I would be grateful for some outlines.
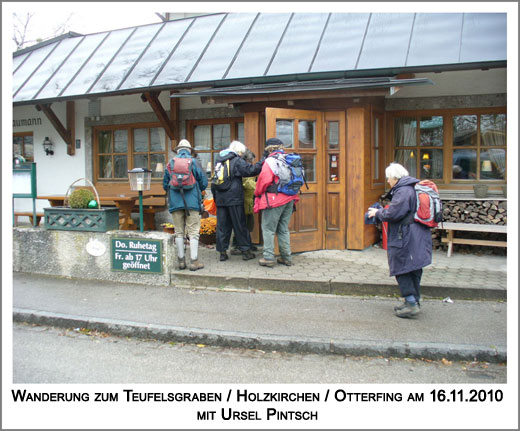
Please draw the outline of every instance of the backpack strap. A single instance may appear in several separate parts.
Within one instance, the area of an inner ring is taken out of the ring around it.
[[[278,183],[276,183],[276,179],[266,188],[265,193],[267,208],[272,209],[272,208],[269,203],[268,194],[269,193],[274,193],[278,194]],[[278,163],[279,159],[279,154],[281,153],[274,153],[268,156],[268,158],[270,158],[275,159]],[[275,176],[277,176],[276,173]]]
[[[184,209],[186,217],[189,217],[190,215],[190,214],[186,199],[185,200],[184,189],[180,188],[180,190],[179,190],[183,200],[184,204]]]

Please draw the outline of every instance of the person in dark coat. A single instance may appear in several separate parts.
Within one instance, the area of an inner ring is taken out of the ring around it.
[[[242,180],[243,177],[253,177],[258,175],[262,169],[263,159],[255,164],[251,164],[242,158],[247,150],[246,146],[242,143],[238,141],[232,141],[228,149],[220,152],[216,159],[215,164],[224,162],[230,159],[230,186],[226,191],[218,190],[213,183],[211,189],[217,208],[217,219],[216,248],[220,255],[220,261],[224,261],[228,259],[227,251],[229,247],[230,239],[232,231],[234,231],[239,250],[242,252],[242,259],[247,260],[255,258],[255,254],[251,250],[252,246],[250,234],[247,228],[246,217],[244,207],[244,192]]]
[[[194,162],[193,167],[193,174],[196,181],[195,185],[192,189],[184,191],[184,198],[179,190],[174,189],[170,185],[171,175],[169,169],[165,169],[163,180],[163,189],[167,192],[169,209],[171,214],[175,231],[175,240],[177,248],[178,262],[178,269],[182,270],[186,268],[186,263],[184,245],[184,237],[188,234],[190,241],[190,261],[187,267],[193,271],[201,269],[205,266],[198,259],[198,248],[200,228],[202,193],[207,187],[208,181],[206,176],[193,157],[191,145],[187,139],[182,139],[179,144],[174,150],[178,158],[192,158]],[[173,158],[167,165],[174,166]]]
[[[388,222],[387,252],[390,271],[390,276],[395,276],[404,301],[401,305],[394,307],[395,312],[398,317],[409,317],[417,315],[420,311],[420,283],[424,267],[432,263],[432,238],[430,228],[422,224],[413,221],[413,217],[416,207],[416,193],[414,187],[419,180],[409,175],[407,170],[401,165],[397,163],[390,163],[385,172],[388,182],[391,188],[386,197],[391,200],[388,208],[368,208],[368,214],[369,218],[375,217],[379,222]]]

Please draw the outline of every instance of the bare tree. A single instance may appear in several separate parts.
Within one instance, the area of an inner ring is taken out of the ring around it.
[[[64,21],[55,25],[49,33],[49,34],[43,34],[35,39],[29,39],[28,36],[31,25],[31,20],[35,17],[35,13],[28,12],[24,14],[13,13],[13,40],[16,46],[16,50],[22,49],[29,45],[35,44],[51,38],[56,37],[65,33],[69,30],[70,21],[73,15],[71,12]]]
[[[20,15],[16,13],[13,13],[13,40],[16,46],[16,49],[19,50],[23,48],[27,43],[31,43],[27,39],[27,34],[28,28],[30,21],[34,14],[29,12],[24,15]]]

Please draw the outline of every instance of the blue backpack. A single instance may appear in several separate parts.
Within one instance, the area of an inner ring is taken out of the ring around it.
[[[274,183],[266,189],[269,192],[283,193],[287,195],[296,195],[304,184],[308,187],[305,178],[303,165],[301,157],[298,153],[276,153],[270,156],[276,160],[277,170],[275,173],[279,179],[278,183]]]

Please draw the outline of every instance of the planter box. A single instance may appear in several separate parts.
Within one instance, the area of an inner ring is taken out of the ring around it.
[[[65,207],[52,207],[50,208],[44,208],[45,228],[51,230],[79,231],[102,232],[119,229],[119,208],[79,209]]]

